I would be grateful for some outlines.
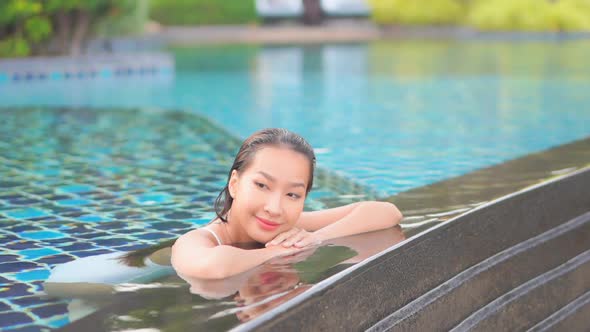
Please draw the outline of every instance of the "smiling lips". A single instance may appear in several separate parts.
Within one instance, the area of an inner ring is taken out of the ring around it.
[[[277,228],[280,224],[272,222],[268,220],[257,217],[256,218],[258,222],[261,227],[262,228],[266,230],[273,230]]]

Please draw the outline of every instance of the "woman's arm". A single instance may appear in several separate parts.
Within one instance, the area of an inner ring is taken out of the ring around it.
[[[351,235],[363,233],[383,229],[397,225],[403,217],[401,213],[394,204],[388,202],[368,201],[358,203],[350,212],[340,219],[317,230],[314,233],[321,241]]]
[[[302,247],[319,243],[326,240],[383,229],[397,225],[401,220],[403,216],[394,204],[386,202],[368,201],[352,204],[332,209],[303,213],[297,223],[295,228],[286,232],[280,234],[267,244],[269,246],[281,244],[286,247],[294,245],[297,247]]]
[[[310,232],[318,230],[346,216],[362,202],[357,202],[339,207],[322,210],[306,212],[302,212],[295,226]]]
[[[171,261],[172,265],[178,274],[183,276],[206,279],[221,279],[241,273],[257,266],[275,257],[286,255],[301,251],[299,248],[285,248],[277,246],[259,249],[246,250],[226,245],[222,245],[216,246],[195,230],[181,236],[172,247]]]

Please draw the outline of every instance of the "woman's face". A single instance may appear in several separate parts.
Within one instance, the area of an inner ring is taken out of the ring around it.
[[[230,216],[230,223],[237,222],[244,233],[240,235],[242,241],[253,240],[261,243],[265,243],[271,240],[277,235],[290,229],[295,225],[303,209],[308,181],[310,176],[310,161],[302,154],[287,148],[269,146],[261,149],[256,152],[249,166],[240,173],[233,172],[229,182],[229,190],[233,200]]]

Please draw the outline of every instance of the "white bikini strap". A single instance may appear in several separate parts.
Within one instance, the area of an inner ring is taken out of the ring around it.
[[[207,228],[202,228],[202,229],[207,231],[211,233],[215,238],[220,246],[221,244],[222,246],[222,243],[220,239],[216,233],[211,230]]]

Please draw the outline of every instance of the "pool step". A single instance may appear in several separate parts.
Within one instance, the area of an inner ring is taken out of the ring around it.
[[[491,310],[487,305],[503,295],[552,269],[559,269],[562,263],[590,249],[590,212],[500,252],[467,269],[418,298],[373,326],[369,331],[404,330],[449,330],[479,308],[483,307],[487,310]]]
[[[577,298],[528,330],[528,332],[565,331],[582,331],[589,328],[590,306],[590,290],[583,295]]]
[[[531,326],[558,310],[563,306],[574,300],[590,288],[590,251],[586,251],[558,267],[539,276],[503,295],[477,311],[450,331],[488,331],[493,330],[510,331],[521,330]]]
[[[532,326],[565,305],[574,300],[590,288],[590,249],[563,264],[531,280],[503,295],[477,311],[450,331],[456,332],[463,331],[486,331],[495,330],[510,331],[521,330]]]

